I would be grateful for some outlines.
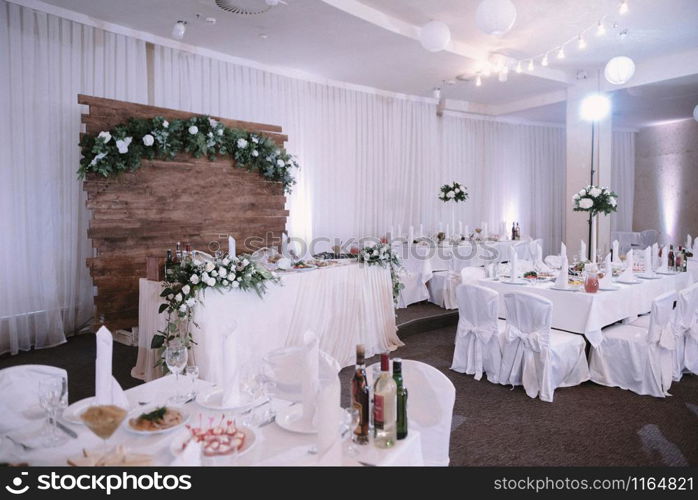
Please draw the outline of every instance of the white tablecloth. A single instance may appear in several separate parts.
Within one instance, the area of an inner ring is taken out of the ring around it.
[[[552,282],[532,285],[514,285],[490,279],[480,280],[481,284],[495,290],[500,294],[499,305],[499,316],[505,318],[503,294],[510,292],[524,292],[537,294],[545,297],[553,302],[553,311],[552,328],[584,335],[593,346],[598,346],[602,340],[602,328],[621,320],[630,319],[650,311],[652,299],[668,291],[678,291],[690,285],[693,281],[690,273],[680,273],[654,280],[641,280],[640,284],[628,285],[616,283],[621,289],[614,291],[600,291],[595,294],[589,294],[582,291],[571,292],[551,289]]]
[[[419,432],[411,429],[407,438],[400,441],[391,449],[378,449],[371,445],[355,446],[358,456],[348,456],[345,449],[337,463],[320,461],[319,456],[308,454],[308,449],[315,445],[316,436],[293,433],[280,428],[275,422],[255,429],[257,442],[249,451],[239,456],[236,465],[290,466],[335,465],[356,465],[360,462],[376,465],[415,466],[423,465],[421,442]],[[26,452],[5,438],[0,438],[0,462],[20,463],[26,462],[33,466],[56,466],[67,465],[66,459],[80,453],[83,448],[98,448],[102,441],[84,426],[65,423],[79,434],[77,439],[69,439],[67,443],[57,448],[39,448]],[[153,436],[141,436],[128,431],[122,426],[108,442],[112,445],[123,444],[130,452],[152,454],[156,466],[169,465],[174,458],[170,451],[170,444],[177,431]],[[174,376],[167,376],[125,391],[132,408],[138,408],[139,402],[160,403],[175,392]],[[194,402],[185,407],[192,415],[192,421],[197,421],[199,416],[220,415],[220,412],[209,412]],[[39,428],[41,419],[27,421],[26,430]],[[203,391],[212,386],[207,382],[199,381],[198,390]]]
[[[308,330],[314,331],[320,339],[320,349],[332,356],[344,367],[354,363],[356,344],[365,344],[367,357],[382,352],[391,351],[404,344],[398,339],[393,305],[390,273],[387,268],[350,263],[311,271],[282,273],[282,282],[278,285],[270,284],[265,295],[261,298],[251,291],[232,290],[224,292],[209,290],[195,309],[192,331],[196,343],[192,350],[193,363],[199,365],[201,378],[216,383],[221,383],[222,369],[221,349],[224,333],[236,323],[236,343],[253,363],[260,360],[266,353],[276,348],[302,344],[303,334]],[[159,369],[155,368],[159,353],[149,347],[153,333],[164,328],[166,321],[166,314],[158,315],[158,307],[161,303],[161,283],[141,279],[139,303],[139,351],[137,365],[131,372],[134,377],[151,380],[161,375]]]

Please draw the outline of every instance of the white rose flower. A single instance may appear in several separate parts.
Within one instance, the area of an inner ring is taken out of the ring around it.
[[[210,130],[207,135],[207,137],[212,138],[213,138],[213,134]]]
[[[218,276],[218,272],[215,270],[214,269],[211,273],[211,276],[216,277]]]
[[[580,198],[578,194],[575,194],[573,197],[573,201],[575,202],[579,201]]]
[[[238,281],[234,281],[232,284],[233,288],[238,288],[240,286]]]
[[[168,128],[169,126],[169,122],[166,120],[164,120],[162,125],[163,125],[164,128]]]
[[[178,293],[175,297],[175,299],[174,297],[175,302],[181,302],[182,300],[182,295]]]
[[[142,141],[145,146],[149,147],[153,145],[154,143],[154,138],[151,134],[147,134],[143,136]]]
[[[188,128],[188,132],[192,135],[194,135],[198,133],[198,127],[194,125],[193,125]]]
[[[196,300],[194,298],[191,298],[187,299],[186,303],[188,307],[193,307],[195,304]]]
[[[245,266],[249,265],[249,261],[247,259],[243,259],[241,263],[244,267]]]
[[[456,187],[455,190],[456,193],[458,193],[462,190],[458,187]]]
[[[182,288],[182,293],[185,293],[183,294],[188,295],[190,292],[190,286],[188,285],[184,285]]]
[[[173,294],[169,294],[168,296],[167,294],[167,300],[171,300],[170,301],[174,298],[174,295]]]
[[[215,267],[214,263],[209,261],[209,262],[206,263],[205,270],[208,274],[209,273],[215,269]]]
[[[597,187],[593,187],[590,191],[590,195],[595,198],[599,196],[600,195],[602,191],[598,188]]]
[[[609,199],[609,203],[612,207],[616,207],[617,203],[617,202],[616,198],[612,197]]]
[[[285,163],[282,159],[278,159],[277,162],[276,162],[279,167],[283,167],[285,164]]]
[[[98,134],[98,138],[101,138],[105,144],[109,142],[110,141],[112,136],[111,136],[110,132],[106,131],[102,131]]]
[[[201,280],[206,284],[210,277],[207,272],[204,272],[201,277]]]
[[[237,140],[237,144],[236,142],[238,148],[243,149],[247,147],[248,143],[248,141],[243,138],[241,138]]]
[[[117,140],[116,143],[117,148],[120,154],[124,154],[128,152],[128,148],[132,140],[132,138],[131,137],[127,137],[122,140]]]
[[[210,118],[208,119],[210,127],[215,129],[218,125],[219,122],[216,120],[212,118]]]
[[[251,137],[252,142],[256,144],[259,143],[259,140],[257,136],[254,135],[252,136]]]
[[[222,260],[222,264],[225,266],[229,265],[230,261],[227,257]]]
[[[229,285],[229,281],[226,279],[225,278],[222,282],[222,283],[224,286],[228,286]]]
[[[240,282],[242,279],[242,277],[238,277],[234,280],[237,282]]]
[[[200,259],[196,258],[192,260],[193,265],[196,266],[201,266],[203,263],[204,262]]]
[[[187,306],[186,304],[182,304],[179,308],[179,311],[184,313],[185,312],[187,311]]]
[[[579,204],[580,208],[587,210],[591,208],[593,206],[593,202],[590,198],[585,198],[580,200]]]
[[[585,189],[581,189],[583,190],[580,190],[578,194],[579,194],[580,197],[585,196],[587,194]]]
[[[210,278],[208,281],[207,285],[211,287],[215,286],[216,282],[215,278]]]
[[[190,282],[195,285],[199,283],[200,281],[200,279],[198,275],[195,274],[190,277]]]
[[[219,275],[224,278],[227,276],[227,270],[223,267],[219,267],[218,272]]]
[[[258,157],[259,155],[258,151],[257,150],[253,150],[251,153],[253,157]]]
[[[219,136],[223,136],[224,132],[224,130],[225,129],[221,128],[217,130],[217,135]]]
[[[108,154],[104,153],[98,153],[93,159],[90,163],[90,166],[94,166],[97,163]]]
[[[447,194],[447,198],[450,198],[451,199],[455,197],[455,193],[453,191],[449,191]]]

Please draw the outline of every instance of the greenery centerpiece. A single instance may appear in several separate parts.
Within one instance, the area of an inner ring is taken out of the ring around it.
[[[597,242],[597,235],[596,226],[597,220],[596,216],[600,214],[606,215],[617,211],[617,205],[618,195],[606,187],[588,185],[573,196],[574,211],[588,212],[589,216],[589,221],[591,238],[589,248],[589,258],[591,262],[596,262]]]
[[[400,292],[404,288],[404,284],[400,280],[399,274],[401,267],[400,260],[390,244],[386,242],[381,242],[377,244],[364,246],[359,252],[357,257],[359,263],[364,263],[370,266],[374,265],[378,265],[382,267],[389,267],[391,275],[392,287],[392,294],[394,303],[397,304]]]

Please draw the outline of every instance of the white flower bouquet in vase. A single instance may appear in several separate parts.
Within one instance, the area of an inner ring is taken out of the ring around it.
[[[606,215],[617,211],[617,203],[618,195],[606,187],[588,185],[573,196],[574,211],[589,212],[589,222],[591,230],[590,251],[590,260],[596,263],[597,238],[596,223],[597,221],[596,216],[600,214]]]
[[[451,222],[449,227],[450,231],[447,231],[447,237],[449,240],[456,230],[455,221],[455,208],[457,203],[466,201],[468,199],[469,195],[467,191],[467,187],[463,186],[459,183],[454,181],[453,183],[441,186],[439,196],[438,198],[445,203],[451,202]]]

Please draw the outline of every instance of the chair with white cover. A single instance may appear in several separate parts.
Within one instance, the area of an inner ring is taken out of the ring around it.
[[[589,366],[591,374],[591,380],[601,385],[626,389],[641,395],[650,395],[656,397],[665,397],[672,383],[673,361],[675,342],[673,330],[673,305],[676,298],[676,292],[668,292],[655,298],[651,308],[649,328],[642,328],[630,325],[614,325],[603,330],[603,339],[600,345],[592,349]]]
[[[423,301],[429,299],[429,290],[427,285],[433,274],[430,260],[422,255],[411,245],[404,245],[401,262],[400,279],[404,286],[399,295],[398,302],[398,308],[405,308],[411,304]]]
[[[407,408],[408,422],[408,433],[412,428],[420,433],[424,465],[429,466],[447,466],[450,460],[449,455],[449,447],[453,409],[455,401],[455,388],[450,380],[439,370],[425,363],[412,360],[402,360],[403,380],[409,392],[409,396]],[[379,363],[369,366],[366,373],[372,386],[374,374],[378,372]]]
[[[474,284],[487,277],[485,267],[471,266],[461,268],[460,272],[450,271],[448,272],[434,273],[429,283],[430,299],[431,302],[447,309],[455,309],[459,307],[456,292],[457,287],[462,284]]]
[[[512,245],[512,250],[516,252],[517,255],[520,260],[532,261],[531,250],[531,246],[530,242],[526,241],[518,241]]]
[[[674,365],[673,376],[674,380],[680,380],[682,372],[691,372],[698,375],[698,282],[680,292],[677,305],[674,329],[676,348],[674,359]]]
[[[0,422],[0,433],[4,434],[14,429],[22,428],[29,422],[38,417],[42,417],[44,413],[39,404],[38,394],[39,382],[44,379],[61,377],[67,379],[67,372],[63,369],[46,365],[37,365],[27,364],[10,367],[0,370],[0,412],[1,417]]]
[[[506,329],[503,337],[502,354],[499,376],[499,384],[523,385],[527,395],[533,398],[538,396],[542,401],[553,402],[555,388],[578,385],[590,378],[585,353],[585,342],[583,336],[551,329],[552,313],[552,301],[540,296],[521,292],[504,293],[506,313]]]
[[[504,332],[505,322],[498,319],[498,293],[490,288],[469,284],[464,284],[457,287],[456,291],[459,313],[459,319],[455,342],[453,359],[450,369],[462,373],[473,375],[476,380],[480,380],[485,372],[488,382],[497,383],[501,361],[501,338]]]
[[[559,255],[549,255],[545,257],[544,262],[547,266],[553,269],[559,270],[561,268],[562,262],[562,257]]]
[[[640,233],[641,245],[643,249],[656,243],[658,243],[659,238],[659,234],[657,230],[653,229],[648,229],[650,230],[645,230]]]

